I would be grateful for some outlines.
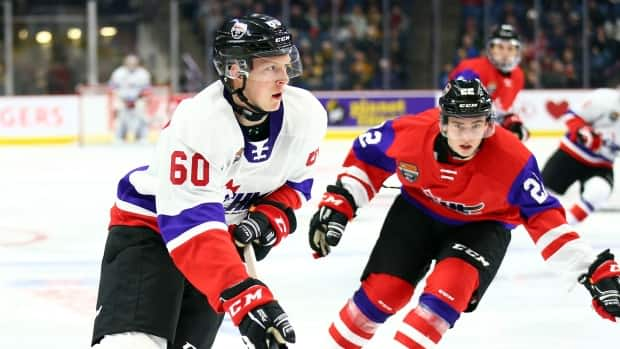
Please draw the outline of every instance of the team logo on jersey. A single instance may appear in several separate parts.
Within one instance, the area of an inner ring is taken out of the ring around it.
[[[231,30],[231,34],[232,38],[237,40],[241,38],[246,34],[247,30],[247,24],[245,23],[240,22],[236,19],[235,22],[232,27]]]
[[[423,189],[423,193],[434,202],[440,205],[464,215],[476,215],[481,214],[485,206],[485,202],[480,202],[476,204],[468,204],[457,202],[445,200],[433,194],[430,189],[426,188],[427,189]]]
[[[249,152],[250,157],[246,156],[250,162],[261,162],[267,160],[270,156],[271,152],[271,148],[268,144],[269,139],[264,140],[256,142],[249,142],[249,145],[253,148]]]
[[[417,166],[414,164],[412,164],[404,162],[399,162],[399,163],[398,167],[401,174],[408,182],[413,182],[417,179],[419,175],[419,171]]]
[[[233,191],[229,189],[227,193],[223,202],[223,205],[227,214],[234,214],[240,211],[244,211],[248,209],[252,203],[256,201],[261,196],[259,192],[254,192],[246,193]]]

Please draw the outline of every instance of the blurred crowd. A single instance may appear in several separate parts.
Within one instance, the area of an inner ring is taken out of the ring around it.
[[[181,92],[196,92],[211,80],[207,43],[224,16],[260,12],[276,16],[288,23],[303,58],[304,75],[292,83],[313,90],[406,89],[421,85],[420,73],[433,69],[432,50],[419,42],[420,35],[432,38],[431,19],[426,23],[420,23],[420,2],[401,0],[388,0],[389,8],[384,9],[382,0],[309,0],[289,1],[284,9],[282,0],[180,1],[181,35]],[[485,54],[486,36],[493,25],[500,23],[511,24],[519,30],[524,47],[521,65],[526,75],[526,88],[582,88],[588,80],[589,87],[616,86],[620,81],[620,0],[561,0],[556,1],[460,0],[461,5],[457,12],[441,3],[439,15],[442,39],[457,43],[441,50],[440,76],[431,75],[423,88],[437,88],[443,86],[448,72],[463,59]],[[153,75],[154,84],[170,84],[168,29],[169,7],[163,6],[152,7],[145,1],[101,0],[99,5],[100,25],[112,23],[120,29],[117,37],[100,39],[98,51],[99,81],[103,83],[127,53],[149,51],[142,58]],[[15,63],[16,94],[74,93],[76,85],[86,82],[86,40],[72,41],[62,37],[62,31],[74,23],[54,24],[48,27],[60,33],[48,47],[33,44],[34,28],[46,26],[31,24],[22,27],[16,20]],[[70,20],[84,15],[83,1],[73,7],[47,5],[33,6],[37,1],[16,1],[14,8],[15,16],[44,15],[66,16]],[[584,45],[583,30],[584,1],[586,1],[588,34]],[[122,8],[122,16],[112,12],[111,8]],[[150,18],[157,18],[150,23],[150,33],[145,29]],[[589,53],[584,61],[584,46]],[[584,62],[589,67],[584,77]],[[145,36],[152,41],[139,42]],[[5,66],[0,63],[0,73]],[[423,5],[431,7],[431,1]]]
[[[405,88],[408,75],[406,52],[410,52],[406,36],[410,28],[409,14],[412,6],[411,1],[390,1],[386,36],[383,20],[385,16],[381,1],[363,0],[347,0],[337,1],[321,0],[302,0],[291,2],[288,18],[288,26],[295,39],[303,61],[304,76],[293,83],[312,90],[326,90],[341,89],[346,90],[379,89],[384,86],[384,72],[388,72],[389,87],[393,89]],[[211,34],[219,25],[225,14],[241,15],[254,12],[270,14],[280,18],[286,18],[282,14],[282,5],[280,0],[269,0],[255,1],[244,0],[224,2],[203,2],[199,4],[187,4],[184,11],[195,14],[196,32]],[[384,40],[387,40],[387,53],[383,48]]]
[[[584,47],[589,50],[589,75],[590,87],[614,86],[620,83],[620,1],[608,0],[579,0],[539,1],[541,7],[537,9],[533,1],[517,1],[500,0],[489,2],[486,9],[490,26],[500,23],[512,24],[520,33],[523,46],[523,59],[521,64],[526,76],[526,88],[579,88],[584,86],[583,81]],[[484,54],[485,36],[484,18],[485,14],[484,0],[461,0],[462,12],[459,34],[460,46],[456,49],[453,61],[445,64],[439,84],[443,83],[447,74],[460,60]],[[589,34],[584,45],[583,30],[583,1],[586,1],[588,17],[586,22]]]

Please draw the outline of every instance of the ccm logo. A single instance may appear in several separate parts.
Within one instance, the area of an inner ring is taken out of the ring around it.
[[[286,223],[282,217],[278,217],[274,220],[276,224],[283,233],[288,234],[287,227]]]
[[[258,288],[254,293],[248,292],[241,298],[232,303],[229,309],[229,312],[232,318],[234,316],[244,307],[247,306],[253,302],[262,299],[262,288]]]
[[[473,258],[484,266],[486,267],[490,266],[490,262],[486,261],[484,257],[478,253],[464,245],[457,243],[456,243],[451,247],[454,249],[460,251],[464,251],[465,253]]]
[[[326,193],[323,198],[323,201],[326,203],[332,203],[337,206],[339,206],[344,202],[340,199],[338,199],[332,195],[330,195]]]
[[[289,41],[290,39],[290,35],[286,35],[281,37],[275,38],[275,43],[280,43],[285,41]]]

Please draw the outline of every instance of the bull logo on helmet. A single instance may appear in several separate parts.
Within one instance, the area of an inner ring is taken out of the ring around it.
[[[231,28],[230,32],[233,39],[239,39],[243,37],[247,32],[247,24],[235,20],[235,22]]]

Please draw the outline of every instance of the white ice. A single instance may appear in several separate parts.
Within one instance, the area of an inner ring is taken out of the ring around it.
[[[52,147],[6,147],[0,149],[0,317],[0,348],[38,349],[43,348],[75,349],[88,348],[92,329],[100,261],[103,250],[110,207],[115,197],[115,186],[119,176],[150,159],[151,146],[56,146]],[[546,266],[523,230],[517,229],[503,265],[477,311],[462,315],[438,347],[459,349],[510,348],[617,348],[620,337],[620,325],[599,318],[591,308],[589,294],[579,285],[571,292],[560,286],[558,280]],[[331,183],[351,141],[326,141],[321,151],[312,202],[298,212],[298,231],[282,243],[258,268],[262,278],[271,288],[289,315],[297,333],[298,343],[289,348],[322,348],[328,325],[359,284],[359,277],[396,190],[384,189],[370,205],[360,211],[357,219],[349,225],[341,243],[328,258],[313,260],[307,241],[307,224],[325,184]],[[620,212],[603,212],[595,214],[578,228],[584,237],[598,250],[610,247],[620,256]],[[387,321],[367,348],[398,348],[392,339],[404,311]],[[216,349],[243,348],[237,330],[226,320],[214,345]],[[557,142],[553,139],[532,139],[528,144],[538,156],[541,167]]]

